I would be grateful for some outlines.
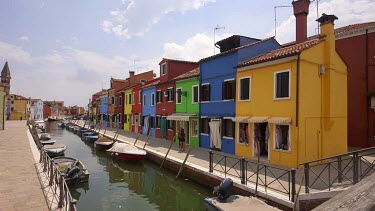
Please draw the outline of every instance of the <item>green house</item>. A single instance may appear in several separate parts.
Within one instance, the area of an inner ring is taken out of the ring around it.
[[[199,68],[196,68],[177,77],[172,80],[176,80],[176,106],[175,113],[172,115],[167,117],[168,120],[175,120],[176,124],[176,132],[177,134],[180,128],[184,128],[186,144],[199,147],[199,123],[198,119],[199,107]],[[178,141],[178,136],[176,133],[176,135]]]

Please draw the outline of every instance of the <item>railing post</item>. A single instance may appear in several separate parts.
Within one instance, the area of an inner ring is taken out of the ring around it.
[[[39,162],[40,164],[43,160],[43,152],[44,154],[43,148],[40,152],[40,158]]]
[[[309,193],[309,163],[305,163],[304,166],[305,182],[305,193]]]
[[[241,160],[241,184],[245,184],[245,178],[246,180],[245,175],[245,164],[246,162],[244,157],[242,157]]]
[[[47,158],[46,153],[47,152],[43,151],[44,155],[43,154],[44,158],[43,161],[44,169],[43,167],[43,172],[46,172],[47,170]]]
[[[213,154],[212,150],[209,150],[209,172],[212,173],[213,171]]]
[[[338,183],[342,183],[342,160],[340,156],[336,159],[339,159],[337,160],[338,164]]]
[[[291,201],[293,202],[295,201],[296,189],[296,177],[295,179],[296,173],[296,171],[293,167],[291,170],[291,178],[292,176],[291,180],[292,186]]]
[[[358,153],[353,153],[353,184],[356,184],[357,183],[359,179],[358,178],[359,174],[358,169]]]
[[[50,176],[49,181],[50,179],[49,183],[49,186],[52,186],[53,182],[54,169],[53,164],[54,166],[52,159],[50,164],[51,166],[50,172]]]
[[[59,181],[59,186],[60,192],[58,206],[60,208],[62,208],[64,204],[64,179],[61,175]]]

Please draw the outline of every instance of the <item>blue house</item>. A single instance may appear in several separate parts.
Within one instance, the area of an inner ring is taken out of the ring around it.
[[[108,103],[109,101],[107,92],[103,92],[103,94],[99,97],[100,101],[99,110],[100,116],[100,120],[102,123],[102,127],[108,127],[108,122],[109,118],[108,115]]]
[[[141,122],[142,128],[142,134],[147,134],[148,129],[150,129],[150,136],[155,137],[156,135],[156,86],[159,82],[159,80],[156,80],[156,81],[147,85],[143,86],[141,91],[142,107],[142,118]]]
[[[199,146],[205,148],[209,148],[222,151],[226,153],[235,154],[235,142],[234,138],[235,132],[235,125],[231,120],[235,116],[236,70],[234,67],[239,63],[251,58],[281,47],[280,45],[273,37],[262,40],[247,37],[238,35],[234,35],[216,43],[216,46],[220,48],[220,53],[200,60],[200,110],[199,114],[200,120],[200,141]]]

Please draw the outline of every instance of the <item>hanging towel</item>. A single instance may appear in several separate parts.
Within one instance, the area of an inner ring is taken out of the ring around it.
[[[210,135],[210,145],[211,149],[213,147],[221,149],[222,141],[221,142],[220,129],[220,121],[211,121],[209,124],[211,132]]]

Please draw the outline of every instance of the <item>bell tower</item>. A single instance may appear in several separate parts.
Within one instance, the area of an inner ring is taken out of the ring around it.
[[[7,60],[2,70],[1,75],[1,80],[0,82],[4,84],[5,84],[6,88],[6,90],[5,90],[7,95],[9,95],[10,91],[10,78],[11,80],[10,70],[8,64]]]

